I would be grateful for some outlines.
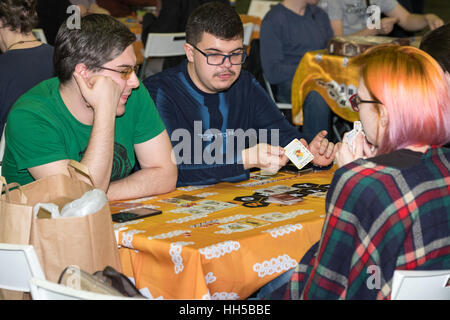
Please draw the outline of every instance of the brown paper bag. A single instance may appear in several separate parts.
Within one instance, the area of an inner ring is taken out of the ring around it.
[[[105,205],[101,210],[96,213],[82,217],[52,219],[46,218],[36,219],[32,218],[32,209],[36,203],[54,203],[58,205],[60,210],[67,203],[79,198],[86,192],[93,189],[93,187],[75,177],[75,169],[90,177],[88,170],[79,163],[71,160],[69,170],[72,176],[67,176],[62,174],[46,177],[5,193],[1,198],[0,203],[1,208],[0,225],[5,223],[5,227],[0,227],[0,240],[9,243],[29,243],[34,246],[47,280],[56,282],[62,271],[69,265],[76,265],[88,272],[92,273],[99,270],[103,270],[108,265],[121,271],[121,265],[113,229],[109,205]],[[28,242],[26,240],[28,233]]]
[[[17,183],[12,183],[6,186],[6,181],[4,177],[0,177],[0,195],[1,193],[0,202],[0,243],[5,243],[20,244],[24,245],[29,244],[30,234],[30,229],[32,217],[32,207],[23,203],[26,201],[21,192],[14,192],[13,196],[8,190],[19,186]]]

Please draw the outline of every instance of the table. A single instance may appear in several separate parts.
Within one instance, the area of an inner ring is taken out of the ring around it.
[[[359,69],[351,64],[352,57],[349,57],[327,54],[327,49],[313,51],[307,52],[300,61],[293,79],[291,100],[292,104],[292,120],[295,125],[303,125],[303,118],[302,105],[308,93],[313,90],[317,91],[325,99],[332,111],[340,117],[350,122],[359,121],[359,114],[353,111],[348,100],[350,96],[357,92],[360,74]],[[410,37],[410,45],[419,48],[422,37],[421,36]]]
[[[303,117],[302,106],[305,98],[310,91],[315,90],[324,98],[334,113],[346,120],[352,122],[359,120],[359,114],[353,111],[348,100],[350,96],[357,92],[359,80],[359,72],[358,68],[349,64],[352,58],[341,56],[327,54],[325,50],[318,50],[305,53],[298,66],[292,82],[292,120],[295,125],[303,125]]]
[[[319,240],[325,214],[324,200],[335,169],[300,175],[281,171],[274,176],[263,176],[252,172],[250,180],[237,183],[221,183],[211,186],[181,187],[168,194],[136,200],[111,202],[110,206],[113,213],[144,206],[162,209],[163,214],[140,220],[114,224],[124,274],[133,279],[137,287],[147,296],[157,299],[245,299],[262,286],[282,273],[294,267],[310,247]],[[293,206],[267,202],[282,198],[296,201],[301,195],[304,199]],[[290,195],[276,196],[287,191]]]

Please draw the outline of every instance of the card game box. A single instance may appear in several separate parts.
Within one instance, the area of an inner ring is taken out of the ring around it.
[[[395,44],[406,46],[411,44],[409,38],[398,38],[379,36],[339,36],[333,38],[329,40],[327,49],[328,54],[335,55],[351,57],[356,56],[362,53],[368,49],[374,46],[381,44],[386,44],[390,43]]]

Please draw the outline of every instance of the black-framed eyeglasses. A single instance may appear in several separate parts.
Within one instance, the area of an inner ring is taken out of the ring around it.
[[[127,66],[122,70],[117,70],[105,67],[99,67],[97,68],[107,70],[111,71],[116,72],[121,74],[121,78],[124,80],[128,80],[131,76],[133,72],[138,73],[138,67],[137,65],[133,67],[131,66]]]
[[[245,52],[241,52],[229,54],[229,55],[214,53],[210,53],[208,54],[199,49],[195,46],[191,44],[195,49],[205,56],[207,60],[207,64],[216,66],[221,65],[225,62],[227,58],[228,58],[231,64],[234,65],[240,65],[244,63],[246,59],[247,56]]]
[[[353,94],[349,99],[349,101],[354,112],[359,112],[359,104],[364,103],[374,103],[381,104],[381,102],[377,100],[361,100],[361,99],[357,93],[355,94]]]

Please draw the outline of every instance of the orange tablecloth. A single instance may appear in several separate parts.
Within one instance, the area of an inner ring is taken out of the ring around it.
[[[325,99],[334,113],[346,120],[352,122],[359,120],[359,114],[353,111],[348,99],[352,94],[356,93],[359,81],[359,72],[356,67],[349,65],[351,58],[340,56],[326,54],[326,50],[319,50],[306,53],[298,65],[292,84],[292,116],[293,122],[297,125],[303,125],[303,117],[302,106],[305,98],[310,91],[315,90]]]
[[[143,57],[144,50],[143,52],[144,49],[141,36],[142,34],[142,24],[141,24],[133,17],[125,17],[123,18],[117,18],[120,22],[124,23],[136,36],[136,40],[133,44],[134,49],[136,56],[138,65],[143,63],[144,55]]]
[[[281,173],[269,178],[254,173],[250,180],[239,183],[222,183],[212,186],[179,188],[170,194],[131,201],[110,202],[112,212],[127,210],[137,206],[148,206],[162,209],[163,214],[140,220],[113,224],[117,233],[121,259],[124,273],[135,280],[136,286],[150,297],[168,299],[245,299],[259,288],[285,271],[295,267],[307,250],[319,239],[325,215],[324,197],[332,178],[333,170],[321,172],[305,174],[301,176],[289,173]],[[304,196],[303,201],[294,205],[283,205],[266,202],[262,192],[271,192],[260,190],[269,188],[283,192],[290,191]]]

